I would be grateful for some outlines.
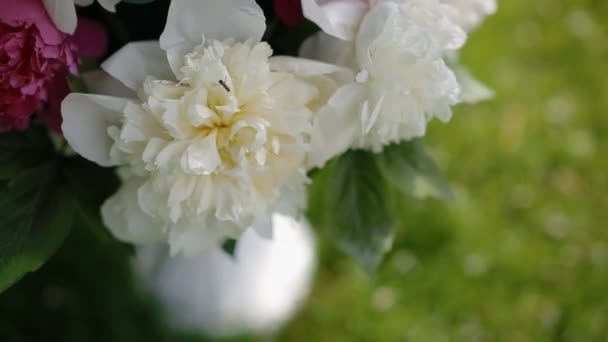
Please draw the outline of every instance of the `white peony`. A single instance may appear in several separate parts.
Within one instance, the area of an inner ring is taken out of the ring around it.
[[[77,15],[75,6],[88,6],[93,4],[94,0],[42,0],[45,7],[50,17],[60,31],[70,34],[75,32],[77,25]],[[121,0],[97,0],[102,7],[108,11],[115,12],[115,7]]]
[[[101,207],[104,222],[117,237],[128,242],[143,243],[168,240],[172,253],[194,254],[221,243],[227,238],[236,238],[250,227],[266,237],[271,235],[271,218],[274,211],[294,213],[304,205],[312,130],[313,111],[319,106],[321,87],[335,87],[330,75],[341,70],[330,65],[291,58],[268,59],[272,52],[267,44],[259,41],[265,28],[263,13],[254,0],[179,0],[171,3],[166,27],[159,42],[143,42],[129,44],[104,63],[103,68],[129,88],[137,92],[137,98],[122,98],[98,95],[70,94],[62,104],[64,135],[74,150],[83,156],[104,166],[120,166],[125,185]]]
[[[304,14],[327,31],[309,39],[302,48],[303,55],[348,67],[359,73],[355,81],[340,88],[322,109],[315,121],[318,134],[313,137],[313,146],[329,146],[329,149],[314,149],[322,153],[315,155],[315,162],[322,164],[334,155],[352,147],[380,151],[387,144],[424,136],[428,120],[436,117],[447,122],[451,116],[451,107],[459,102],[460,86],[453,71],[446,65],[443,56],[462,47],[466,39],[466,31],[451,19],[456,9],[437,0],[415,0],[362,2],[354,0],[332,1],[345,6],[349,4],[356,9],[349,12],[357,14],[351,17],[342,16],[326,1],[302,0]],[[333,127],[342,127],[337,135]]]
[[[488,16],[495,13],[497,9],[497,4],[496,0],[442,0],[440,1],[455,8],[455,11],[452,19],[466,30],[469,31],[475,28]]]
[[[441,0],[441,2],[454,8],[451,17],[452,20],[463,28],[467,32],[474,30],[486,17],[495,13],[498,5],[496,0]],[[459,57],[458,52],[447,54],[446,60],[453,69],[460,85],[461,91],[460,99],[464,102],[469,103],[473,103],[489,99],[494,96],[494,92],[484,84],[477,80],[467,68],[458,62]]]

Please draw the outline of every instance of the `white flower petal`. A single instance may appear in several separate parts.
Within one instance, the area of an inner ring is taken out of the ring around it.
[[[146,244],[162,240],[165,235],[163,231],[163,224],[143,212],[138,202],[138,189],[142,182],[138,179],[131,179],[120,188],[118,192],[108,199],[101,207],[102,218],[104,223],[117,239],[127,242],[139,244]]]
[[[154,178],[146,178],[137,189],[137,199],[139,206],[143,212],[151,217],[158,219],[168,224],[170,220],[165,220],[164,214],[169,213],[168,200],[169,194],[165,193],[159,194],[154,183],[159,179]]]
[[[308,59],[284,56],[280,56],[276,57],[272,57],[269,61],[271,70],[295,74],[299,76],[309,77],[310,76],[318,76],[334,74],[343,79],[353,79],[353,72],[349,69],[332,64],[317,61]]]
[[[285,228],[281,222],[277,223],[277,220],[293,220],[302,223],[306,223],[306,220],[303,216],[301,209],[306,207],[307,199],[307,192],[305,186],[294,186],[284,190],[276,204],[273,208],[273,215],[262,222],[254,224],[251,228],[260,237],[267,240],[276,240],[276,235],[283,235],[282,230],[275,233],[276,229],[281,230]]]
[[[223,241],[225,237],[221,232],[226,228],[210,225],[205,225],[181,223],[173,226],[169,234],[170,255],[174,256],[181,252],[184,256],[189,257],[195,256],[201,253],[209,250],[220,245]],[[224,223],[227,225],[230,223]]]
[[[325,105],[329,99],[338,88],[354,81],[354,75],[351,69],[312,60],[282,56],[278,57],[273,57],[269,60],[272,71],[277,71],[294,74],[315,86],[316,90],[311,98],[314,98],[309,103],[311,110],[315,111]],[[298,89],[286,89],[286,93],[282,98],[287,101],[296,94],[303,96],[306,94],[305,87],[302,87],[302,92]],[[339,39],[331,37],[336,40]],[[293,122],[293,120],[288,121]]]
[[[147,77],[153,77],[159,79],[174,79],[173,74],[169,66],[164,52],[157,41],[144,41],[140,42],[129,43],[114,54],[101,65],[102,69],[131,89],[136,90],[140,88]]]
[[[89,93],[128,98],[136,98],[136,92],[128,88],[121,82],[104,71],[102,70],[94,70],[92,71],[81,73],[81,76],[86,85],[87,89]]]
[[[384,97],[381,97],[379,101],[375,105],[373,110],[370,114],[369,107],[369,103],[367,100],[364,104],[363,110],[361,118],[362,122],[363,134],[368,134],[377,121],[384,101]]]
[[[272,224],[271,219],[269,216],[266,220],[261,220],[260,222],[256,222],[251,228],[251,230],[255,231],[258,236],[264,239],[268,240],[272,240],[274,235],[274,228]]]
[[[327,63],[339,65],[353,69],[357,69],[355,57],[355,47],[354,42],[342,40],[329,35],[323,32],[318,32],[305,40],[300,47],[299,56],[306,58],[321,61]]]
[[[490,99],[494,97],[494,92],[489,88],[474,77],[466,68],[462,67],[455,67],[454,72],[457,80],[460,86],[461,91],[460,96],[460,100],[466,103],[474,103],[484,101]]]
[[[168,205],[170,209],[170,217],[172,222],[177,222],[179,218],[183,212],[183,208],[181,204],[185,201],[192,195],[196,185],[196,179],[193,177],[181,177],[174,183],[169,192]]]
[[[346,151],[359,137],[362,131],[360,115],[362,105],[366,95],[366,88],[359,84],[353,83],[339,88],[325,106],[319,110],[314,120],[311,141],[312,146],[309,158],[312,165],[321,167],[330,159]]]
[[[362,0],[302,0],[302,8],[305,17],[314,22],[325,32],[328,34],[344,40],[353,40],[355,36],[360,20],[368,9],[368,1]]]
[[[44,5],[50,17],[53,21],[58,29],[63,32],[70,34],[72,34],[75,32],[77,24],[77,16],[75,7],[74,0],[43,0]]]
[[[373,7],[364,18],[356,38],[356,52],[358,63],[364,68],[371,63],[370,54],[370,47],[384,30],[391,17],[399,14],[399,6],[394,3],[386,2]]]
[[[201,44],[202,38],[224,41],[230,38],[240,42],[249,40],[260,41],[266,28],[263,12],[254,0],[181,0],[179,1],[172,1],[169,10],[166,26],[160,38],[160,45],[167,53],[167,57],[172,68],[176,74],[183,61],[183,56],[195,46]]]
[[[105,9],[108,11],[113,12],[117,11],[116,10],[115,6],[122,0],[98,0],[99,4]]]
[[[128,99],[107,96],[72,93],[67,96],[62,103],[62,112],[63,120],[62,129],[64,136],[72,148],[82,156],[103,166],[111,166],[115,165],[115,161],[110,157],[110,150],[114,142],[107,133],[107,128],[111,125],[118,123],[123,115],[122,113],[128,102]]]
[[[475,28],[484,20],[486,16],[494,14],[496,12],[498,5],[496,0],[440,0],[442,3],[447,4],[455,8],[454,14],[451,19],[460,25],[466,30],[469,31]]]
[[[175,163],[180,162],[180,156],[184,153],[188,146],[188,142],[177,142],[173,141],[165,146],[158,154],[154,162],[156,168],[161,168],[166,169],[170,167]]]
[[[214,131],[206,137],[198,140],[190,145],[182,157],[181,161],[183,169],[198,175],[209,175],[215,171],[217,167],[221,165],[222,161],[216,144],[217,135],[217,131]]]
[[[278,201],[285,202],[281,196],[286,188],[304,186],[306,181],[307,159],[314,110],[308,106],[320,95],[315,83],[309,83],[307,78],[327,78],[324,94],[333,94],[331,78],[321,74],[341,69],[320,63],[298,64],[289,60],[284,63],[284,68],[300,68],[303,72],[314,76],[300,77],[290,72],[271,71],[269,59],[270,49],[266,43],[209,41],[193,48],[180,71],[181,79],[170,81],[147,79],[138,92],[138,101],[129,103],[124,107],[121,123],[108,129],[114,141],[111,155],[135,176],[144,180],[137,192],[139,206],[144,213],[165,224],[167,237],[174,253],[181,251],[191,255],[210,246],[217,246],[227,237],[237,237],[248,228],[267,223]],[[301,209],[304,201],[291,204]]]

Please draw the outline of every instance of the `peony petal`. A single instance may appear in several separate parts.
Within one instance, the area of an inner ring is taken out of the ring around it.
[[[488,100],[494,97],[494,91],[488,87],[475,78],[466,67],[454,67],[453,69],[457,80],[460,86],[461,91],[460,96],[460,100],[466,103],[475,103],[483,101]]]
[[[15,22],[34,23],[40,34],[43,39],[44,43],[52,45],[60,45],[64,40],[64,35],[59,31],[49,15],[47,10],[40,0],[2,0],[0,7],[0,22]]]
[[[181,0],[179,1],[172,1],[169,10],[166,26],[160,38],[161,48],[165,50],[172,68],[176,74],[182,64],[183,56],[195,46],[202,43],[203,36],[208,39],[219,40],[234,39],[239,42],[249,40],[260,41],[266,28],[263,12],[254,0]]]
[[[297,26],[303,19],[301,0],[274,0],[274,8],[276,16],[287,26],[290,28]]]
[[[110,158],[110,151],[113,141],[107,133],[107,128],[111,125],[116,123],[121,120],[123,110],[128,103],[128,99],[107,96],[72,93],[66,97],[62,104],[61,108],[63,119],[62,130],[65,137],[72,148],[82,156],[102,166],[112,166],[116,163]]]
[[[116,10],[115,6],[122,0],[98,0],[98,3],[106,10],[111,12],[115,12]]]
[[[83,17],[79,17],[78,24],[73,36],[73,40],[78,47],[78,51],[79,55],[94,58],[100,58],[105,55],[108,47],[108,39],[105,27],[100,22]]]
[[[191,172],[197,175],[210,175],[222,164],[222,160],[218,152],[218,148],[216,144],[217,136],[217,131],[214,131],[206,137],[195,141],[191,144],[183,155],[181,160],[182,168]]]
[[[313,96],[314,98],[307,103],[311,110],[315,111],[325,105],[329,99],[339,87],[354,81],[354,75],[351,69],[312,60],[292,57],[280,56],[278,57],[272,57],[269,61],[272,70],[287,73],[294,74],[303,79],[310,85],[314,85],[317,90]],[[291,89],[291,93],[287,90],[288,94],[281,96],[284,101],[289,101],[288,99],[295,94],[303,97],[306,93],[302,87],[302,91]]]
[[[223,242],[225,235],[221,233],[225,228],[218,226],[216,221],[216,225],[210,224],[203,226],[196,224],[181,223],[173,226],[169,234],[170,255],[174,256],[181,252],[184,256],[189,257],[195,256],[201,253],[217,247]]]
[[[314,119],[311,140],[311,150],[309,158],[311,165],[321,167],[330,159],[348,150],[351,145],[357,140],[362,130],[361,125],[360,114],[363,103],[366,97],[366,87],[356,83],[352,83],[338,89],[325,106],[319,110]]]
[[[49,15],[55,24],[58,29],[66,33],[71,34],[75,32],[77,25],[77,16],[75,7],[74,0],[43,0],[44,5],[46,8]]]
[[[374,6],[361,22],[361,26],[356,38],[356,54],[359,65],[365,67],[371,64],[370,55],[370,47],[381,33],[384,29],[386,24],[393,15],[397,15],[399,12],[399,6],[395,3],[389,2],[385,2]]]
[[[328,34],[344,40],[353,40],[356,34],[360,21],[369,8],[368,0],[302,0],[302,8],[305,17],[314,22],[325,32]]]
[[[322,32],[318,32],[305,40],[300,47],[299,55],[305,58],[322,61],[327,63],[334,64],[353,69],[357,69],[355,54],[355,47],[354,42],[342,40]]]
[[[161,50],[158,41],[143,41],[139,42],[129,43],[118,51],[102,64],[102,68],[112,76],[120,81],[129,88],[135,90],[139,89],[147,77],[153,77],[157,79],[174,79],[173,75],[168,65],[165,53]]]
[[[381,97],[375,105],[373,111],[370,112],[369,107],[369,102],[365,101],[362,112],[361,121],[363,132],[366,136],[370,132],[372,128],[376,123],[379,117],[380,112],[382,108],[382,105],[384,101],[384,97]]]
[[[95,94],[129,98],[135,98],[137,94],[131,89],[127,88],[124,84],[108,74],[108,73],[102,70],[94,70],[92,71],[82,73],[81,76],[86,85],[88,92]]]
[[[142,183],[141,179],[131,179],[122,186],[117,193],[111,197],[102,205],[101,210],[102,218],[104,223],[116,238],[122,241],[139,244],[147,244],[159,241],[164,238],[163,224],[150,216],[143,212],[138,202],[138,190]]]
[[[284,56],[277,56],[269,59],[270,66],[271,70],[276,71],[290,73],[305,77],[312,76],[318,76],[334,74],[343,79],[353,80],[354,78],[353,72],[349,69],[332,64],[317,61],[303,58]]]

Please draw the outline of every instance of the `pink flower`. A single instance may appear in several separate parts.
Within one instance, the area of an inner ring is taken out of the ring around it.
[[[40,0],[2,0],[2,9],[0,13],[0,131],[27,128],[32,113],[38,109],[42,101],[46,101],[48,97],[47,89],[49,82],[59,75],[63,75],[68,71],[74,74],[78,73],[78,63],[75,55],[76,45],[64,34],[58,31],[49,17]]]
[[[108,45],[108,38],[104,27],[100,23],[90,19],[79,17],[77,27],[71,39],[76,46],[79,57],[100,58],[105,55]],[[60,74],[48,83],[48,99],[43,109],[39,111],[38,116],[42,123],[55,132],[61,133],[62,116],[61,115],[61,104],[64,98],[70,93],[70,89],[66,79],[65,74]]]
[[[301,0],[274,0],[275,12],[277,16],[282,22],[288,26],[295,26],[302,20],[303,16],[301,2]]]

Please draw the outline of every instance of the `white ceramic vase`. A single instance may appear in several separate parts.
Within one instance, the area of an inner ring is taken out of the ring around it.
[[[273,217],[274,234],[272,240],[262,238],[252,231],[244,232],[238,243],[233,257],[218,248],[193,258],[180,256],[170,257],[165,247],[143,247],[138,249],[135,268],[145,288],[159,301],[169,322],[174,328],[189,332],[205,334],[209,336],[224,337],[242,334],[271,334],[290,318],[309,291],[316,265],[316,256],[314,238],[309,225],[276,213]]]

